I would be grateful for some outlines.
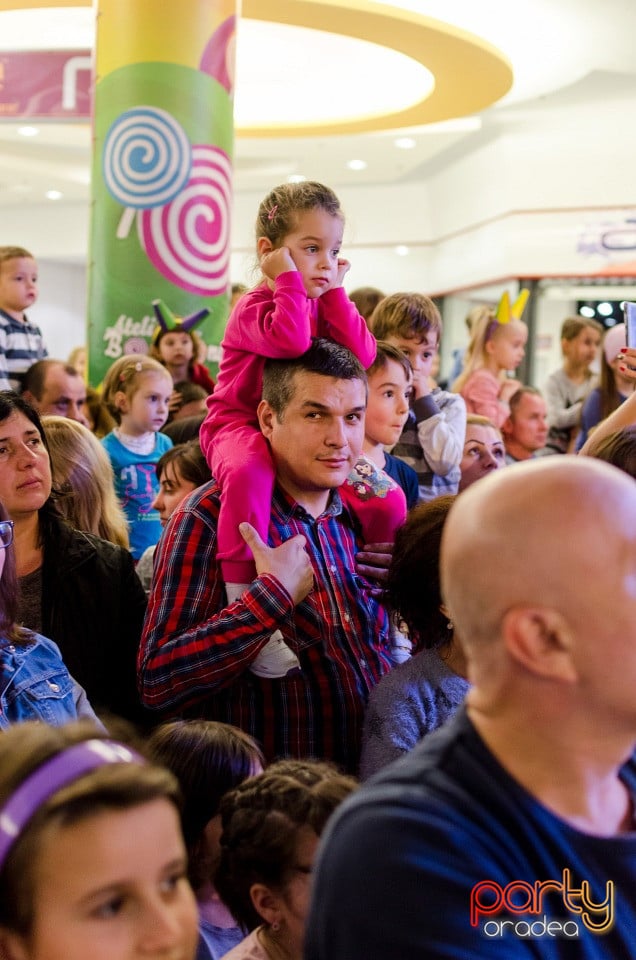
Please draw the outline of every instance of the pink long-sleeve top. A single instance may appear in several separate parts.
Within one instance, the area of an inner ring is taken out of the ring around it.
[[[208,399],[208,413],[200,431],[200,443],[206,458],[214,435],[224,427],[241,421],[251,423],[257,428],[256,410],[261,399],[263,368],[267,358],[290,359],[298,357],[309,348],[313,337],[326,337],[351,350],[365,369],[374,361],[377,343],[343,288],[337,287],[314,299],[307,298],[299,271],[289,271],[278,276],[272,291],[266,282],[244,295],[237,304],[229,319],[222,344],[222,359],[214,392]]]

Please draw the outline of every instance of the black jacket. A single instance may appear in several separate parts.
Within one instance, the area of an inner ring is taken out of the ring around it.
[[[136,661],[146,604],[145,593],[135,571],[133,559],[128,551],[96,536],[73,529],[63,520],[44,510],[40,515],[43,544],[42,593],[42,634],[58,644],[70,673],[84,687],[95,710],[112,712],[135,722],[142,722],[147,715],[141,706],[136,685]]]

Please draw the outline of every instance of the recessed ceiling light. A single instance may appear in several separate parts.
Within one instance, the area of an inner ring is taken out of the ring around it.
[[[416,140],[411,137],[402,137],[395,139],[394,144],[396,148],[407,150],[412,149],[416,147]]]
[[[301,174],[293,174],[287,177],[288,183],[300,183],[306,181],[307,178]]]
[[[47,199],[53,200],[57,200],[62,198],[63,194],[58,190],[48,190],[45,195]]]
[[[367,169],[367,162],[363,160],[358,159],[354,159],[347,162],[347,166],[350,170],[357,171],[361,171]]]
[[[31,126],[22,126],[18,128],[18,134],[24,137],[32,137],[37,136],[39,132],[38,128]]]
[[[399,245],[395,247],[395,253],[399,256],[406,256],[409,254],[409,250],[408,246],[404,245]]]

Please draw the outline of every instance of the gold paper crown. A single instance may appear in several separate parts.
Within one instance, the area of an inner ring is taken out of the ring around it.
[[[530,291],[527,289],[522,289],[512,306],[508,292],[504,291],[495,312],[497,323],[502,325],[511,322],[512,319],[520,320],[528,300]]]

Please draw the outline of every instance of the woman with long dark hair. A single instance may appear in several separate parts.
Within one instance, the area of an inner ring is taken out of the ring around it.
[[[145,594],[135,573],[132,557],[128,551],[91,534],[77,530],[60,516],[52,492],[51,465],[45,434],[37,412],[22,397],[11,391],[1,391],[0,396],[0,498],[14,524],[15,554],[19,584],[17,620],[26,627],[51,639],[58,645],[69,671],[85,689],[94,707],[138,721],[144,719],[136,691],[136,655],[145,609]]]

